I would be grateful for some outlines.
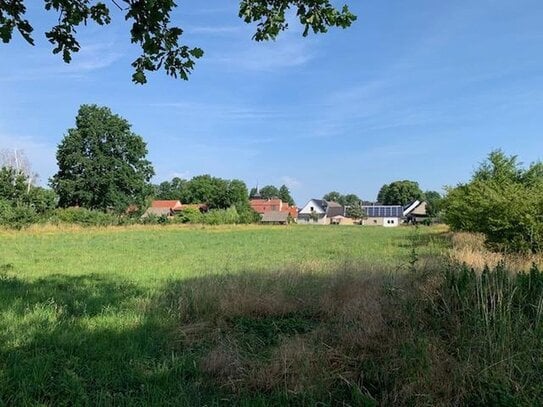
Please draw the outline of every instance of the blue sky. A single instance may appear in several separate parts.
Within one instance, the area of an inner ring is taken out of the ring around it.
[[[39,2],[33,2],[28,16],[35,25],[36,47],[31,47],[19,38],[0,50],[0,148],[23,148],[44,185],[56,170],[55,151],[67,128],[72,127],[78,107],[88,102],[107,106],[130,121],[134,131],[147,140],[150,158],[156,168],[156,182],[176,176],[189,177],[207,172],[218,177],[243,179],[249,186],[287,183],[299,205],[331,190],[356,193],[364,199],[374,199],[381,185],[398,179],[416,179],[423,189],[438,189],[465,180],[491,149],[501,148],[527,162],[543,159],[543,3],[539,0],[463,0],[444,2],[429,0],[346,0],[359,19],[352,28],[303,39],[300,28],[293,26],[275,42],[255,43],[250,40],[255,28],[237,18],[237,2],[232,0],[183,0],[172,20],[185,29],[184,42],[204,49],[206,53],[188,82],[152,73],[146,86],[132,85],[130,63],[138,54],[128,39],[128,31],[121,14],[112,8],[114,23],[106,29],[90,25],[79,30],[82,50],[69,66],[53,55],[43,33],[56,19],[41,12]]]

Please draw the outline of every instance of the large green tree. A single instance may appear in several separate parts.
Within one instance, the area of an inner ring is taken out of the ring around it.
[[[187,181],[178,177],[174,177],[171,181],[164,181],[158,185],[154,185],[154,198],[162,200],[180,200],[184,203],[186,203],[187,191]]]
[[[120,116],[113,114],[109,108],[92,105],[82,105],[77,115],[75,128],[69,129],[59,146],[56,157],[59,169],[51,180],[51,185],[59,197],[59,207],[79,206],[91,209],[113,209],[117,211],[125,210],[131,204],[142,204],[146,197],[150,192],[149,181],[154,173],[151,163],[146,159],[147,148],[143,138],[132,132],[130,123]]]
[[[424,194],[416,181],[404,180],[402,181],[397,181],[384,185],[379,192],[377,198],[378,202],[385,205],[402,205],[404,206],[416,200],[424,200]]]
[[[278,188],[272,185],[268,185],[263,187],[262,187],[259,192],[262,199],[270,199],[279,198],[280,193]]]
[[[156,71],[162,69],[169,75],[182,78],[186,80],[194,67],[195,61],[203,56],[203,52],[200,48],[181,44],[182,29],[171,23],[171,13],[176,6],[175,0],[109,0],[105,2],[98,0],[32,0],[32,2],[42,1],[46,11],[54,14],[58,17],[55,24],[44,34],[53,46],[53,53],[61,53],[65,62],[71,62],[72,54],[79,51],[81,47],[77,38],[77,31],[80,26],[92,21],[99,25],[110,24],[114,15],[118,14],[131,24],[130,35],[131,42],[141,47],[141,55],[133,61],[133,82],[142,84],[146,82],[146,72]],[[331,0],[240,0],[239,17],[247,23],[256,23],[257,27],[253,38],[257,41],[275,39],[280,32],[288,28],[287,13],[290,9],[295,10],[298,21],[304,28],[303,35],[306,36],[311,30],[315,33],[324,33],[331,27],[347,28],[357,19],[345,4],[341,9],[334,7]],[[5,43],[10,42],[15,29],[29,44],[34,44],[33,25],[27,18],[27,6],[31,0],[1,0],[0,5],[0,39]],[[112,13],[111,6],[118,12]]]
[[[495,248],[508,251],[541,252],[543,248],[543,164],[539,162],[524,168],[518,161],[516,156],[508,156],[498,149],[490,153],[487,159],[474,173],[471,181],[447,188],[447,194],[442,203],[444,221],[454,230],[483,233],[488,243]]]
[[[246,185],[243,181],[235,179],[231,180],[214,177],[208,174],[205,174],[194,177],[185,183],[181,196],[175,199],[181,199],[183,203],[195,204],[200,203],[207,204],[210,209],[226,209],[234,206],[239,210],[249,209],[248,190]]]

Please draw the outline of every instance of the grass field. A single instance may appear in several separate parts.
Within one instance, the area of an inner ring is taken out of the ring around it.
[[[532,381],[542,373],[540,360],[514,351],[523,347],[530,349],[541,340],[540,331],[533,331],[533,319],[539,320],[540,312],[508,319],[511,332],[525,331],[522,344],[509,342],[479,361],[485,375],[473,371],[473,338],[464,332],[475,332],[456,322],[463,311],[477,312],[477,285],[467,285],[452,278],[451,287],[425,275],[425,269],[442,266],[451,241],[443,228],[283,227],[194,227],[168,226],[91,229],[41,227],[20,232],[0,231],[0,405],[248,405],[434,405],[469,400],[476,389],[491,389],[488,380],[506,395],[517,392],[514,381],[487,378],[496,371],[485,367],[526,357],[523,380]],[[487,324],[482,324],[478,356],[492,344]],[[474,303],[468,306],[454,296],[472,286]],[[462,328],[462,341],[451,333],[450,338],[442,336],[456,324]],[[541,394],[532,388],[522,399],[528,403]],[[476,401],[493,401],[484,390]],[[515,365],[502,376],[514,377]],[[511,284],[511,293],[523,292]],[[536,291],[530,304],[540,300]],[[465,321],[476,321],[471,313]]]
[[[137,284],[144,288],[159,285],[170,279],[178,279],[203,275],[245,271],[256,272],[294,266],[326,270],[331,266],[347,262],[361,262],[367,265],[388,266],[392,269],[405,267],[412,247],[411,238],[415,232],[408,228],[387,229],[381,228],[333,227],[329,228],[307,227],[261,227],[257,226],[193,227],[173,227],[147,227],[111,228],[68,231],[39,228],[35,230],[19,232],[1,232],[0,264],[12,266],[18,277],[28,281],[53,276],[88,277],[93,276]],[[422,254],[429,253],[435,254],[439,243],[436,237],[436,244],[421,248]],[[437,235],[441,230],[420,229],[418,235]]]

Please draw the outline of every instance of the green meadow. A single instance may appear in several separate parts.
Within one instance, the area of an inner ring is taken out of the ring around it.
[[[286,227],[237,226],[221,227],[150,226],[92,229],[44,226],[20,231],[0,231],[0,405],[84,406],[355,405],[444,405],[468,403],[490,405],[530,405],[543,395],[537,379],[543,372],[541,356],[532,351],[541,347],[541,304],[539,287],[543,282],[538,270],[518,281],[498,270],[489,285],[468,270],[451,273],[446,265],[450,239],[444,228],[385,228],[296,226]],[[481,292],[500,299],[489,312],[481,298]],[[500,313],[499,327],[491,321],[497,308]]]
[[[6,265],[20,278],[29,281],[51,277],[93,277],[137,285],[143,289],[155,288],[171,279],[180,279],[210,274],[233,273],[243,271],[256,272],[294,266],[305,266],[326,271],[328,267],[347,262],[361,262],[367,265],[388,266],[401,269],[407,262],[411,248],[411,237],[416,234],[434,235],[439,229],[423,229],[397,228],[325,227],[298,226],[290,227],[233,226],[170,226],[166,227],[143,227],[111,228],[65,231],[61,228],[41,229],[19,232],[1,232],[0,263]],[[422,248],[423,252],[435,254],[439,247],[433,245]]]

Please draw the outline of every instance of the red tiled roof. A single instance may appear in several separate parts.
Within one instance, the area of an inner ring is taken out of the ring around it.
[[[289,213],[291,217],[296,218],[298,213],[298,209],[296,207],[288,205],[288,203],[284,202],[280,199],[253,199],[249,202],[251,207],[256,213],[262,214],[273,211],[285,212]]]
[[[151,206],[153,208],[166,208],[176,210],[181,210],[182,206],[179,200],[156,200],[152,201]]]

